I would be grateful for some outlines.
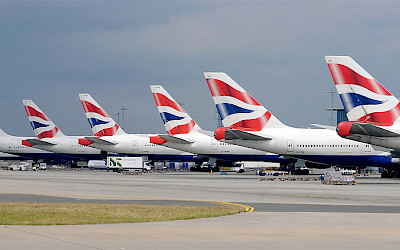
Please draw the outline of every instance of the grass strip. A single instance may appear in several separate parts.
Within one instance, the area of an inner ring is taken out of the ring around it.
[[[176,220],[183,220],[199,218],[213,217],[236,214],[245,210],[235,206],[190,206],[168,205],[152,205],[130,204],[110,204],[88,203],[43,203],[21,202],[0,202],[0,225],[68,225],[91,224],[131,223]]]

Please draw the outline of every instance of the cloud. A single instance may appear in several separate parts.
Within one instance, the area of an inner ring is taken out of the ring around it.
[[[90,92],[111,115],[123,106],[128,108],[125,124],[131,124],[132,128],[126,128],[130,132],[163,132],[163,127],[154,106],[148,84],[162,84],[178,100],[186,104],[185,108],[203,128],[213,130],[216,124],[213,103],[202,75],[203,71],[225,71],[284,122],[292,126],[305,127],[312,122],[329,123],[330,114],[322,109],[331,105],[330,96],[324,92],[334,86],[323,59],[324,55],[351,55],[368,71],[396,94],[397,68],[400,62],[400,56],[398,50],[400,21],[396,11],[399,3],[395,2],[326,1],[322,2],[264,1],[238,2],[212,1],[190,2],[125,2],[58,2],[54,3],[0,2],[1,57],[0,74],[3,90],[0,94],[1,118],[0,127],[15,134],[31,134],[30,128],[24,115],[20,99],[31,98],[54,119],[66,134],[80,134],[89,129],[76,96],[80,92]],[[339,99],[335,95],[335,103],[339,105]]]

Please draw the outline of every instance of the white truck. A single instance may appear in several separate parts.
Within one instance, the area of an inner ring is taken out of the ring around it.
[[[267,162],[246,161],[245,161],[240,161],[242,162],[236,162],[237,167],[234,168],[234,172],[235,171],[239,173],[245,172],[253,170],[258,170],[262,169],[267,170],[276,170],[278,169],[280,165],[279,163]]]
[[[10,169],[14,171],[26,171],[31,168],[31,164],[30,162],[20,161],[22,162],[15,163],[10,166]]]
[[[103,160],[89,160],[88,163],[88,169],[93,170],[103,170],[107,169],[107,166],[105,161]]]
[[[151,167],[149,163],[150,162],[144,161],[142,157],[107,157],[107,166],[108,170],[112,170],[113,172],[134,171],[136,172],[147,171],[151,170]]]

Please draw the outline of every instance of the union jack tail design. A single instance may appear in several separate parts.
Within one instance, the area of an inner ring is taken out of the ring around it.
[[[39,138],[51,138],[60,136],[64,136],[64,135],[56,125],[50,120],[32,100],[22,100],[25,110],[28,116],[29,121],[34,131],[36,137]]]
[[[171,135],[180,134],[185,134],[189,133],[193,130],[197,131],[202,129],[198,126],[195,122],[176,101],[172,97],[162,86],[158,85],[152,85],[150,87],[157,106],[158,110],[163,121],[166,129],[167,133]]]
[[[282,123],[248,93],[226,74],[224,73],[219,73],[205,72],[204,75],[222,121],[224,127],[244,128],[256,131],[259,131],[264,128],[274,128],[287,127]]]
[[[85,93],[82,93],[78,95],[80,99],[87,118],[92,129],[93,134],[98,137],[105,136],[121,135],[126,134],[110,116],[101,107],[90,95]]]
[[[399,100],[395,97],[349,56],[324,56],[333,78],[336,88],[344,106],[349,121],[382,123],[390,125],[399,120],[400,112],[400,105]]]

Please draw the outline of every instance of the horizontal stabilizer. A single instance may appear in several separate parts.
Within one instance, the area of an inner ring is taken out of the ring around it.
[[[101,144],[106,145],[115,145],[118,143],[114,142],[113,142],[106,140],[100,138],[87,136],[88,137],[84,137],[88,140],[93,143]]]
[[[174,136],[166,135],[168,134],[164,134],[160,135],[157,135],[161,138],[169,142],[180,144],[190,144],[194,142],[195,141],[189,140],[188,140],[180,138]]]
[[[257,135],[254,134],[250,132],[234,129],[227,129],[225,132],[225,140],[233,140],[238,139],[242,140],[255,141],[260,141],[271,140],[271,138],[264,137]]]
[[[349,132],[353,134],[358,134],[370,136],[379,137],[400,137],[400,134],[396,133],[374,125],[366,123],[353,123]]]
[[[36,145],[45,146],[53,146],[57,144],[55,143],[49,142],[41,140],[35,139],[27,139],[28,142],[33,146],[38,146]]]
[[[334,126],[325,125],[317,124],[309,124],[311,125],[319,128],[331,130],[336,131],[336,127]]]

